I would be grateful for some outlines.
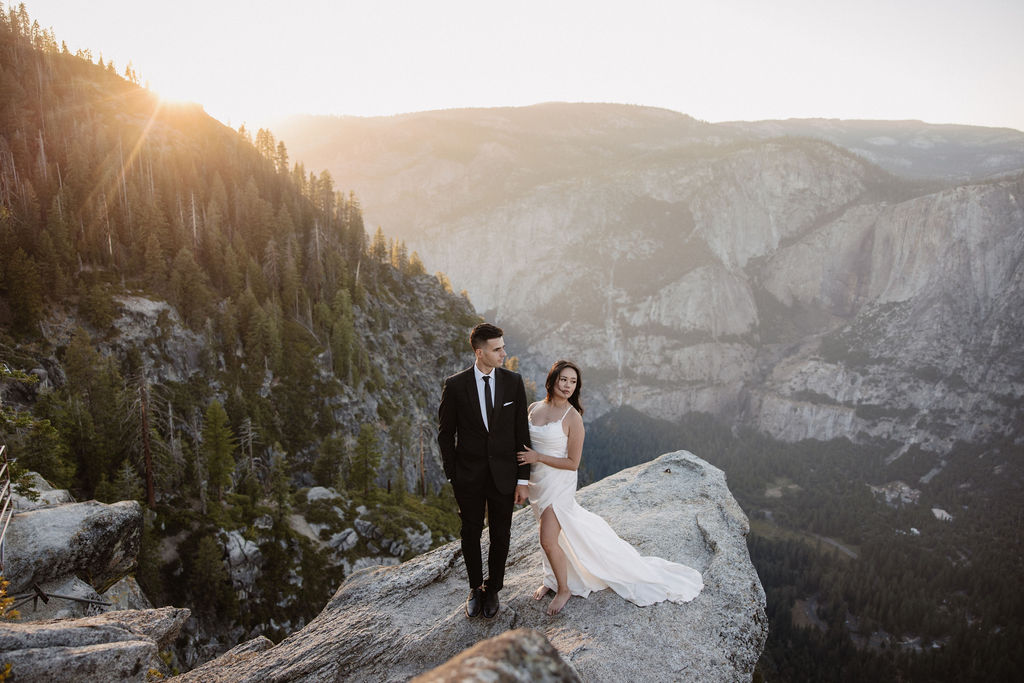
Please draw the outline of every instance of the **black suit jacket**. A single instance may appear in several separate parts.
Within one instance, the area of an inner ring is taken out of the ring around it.
[[[530,465],[518,465],[517,452],[525,445],[531,445],[528,427],[525,385],[520,375],[503,368],[495,368],[496,383],[490,432],[485,427],[481,413],[473,366],[445,379],[438,414],[438,440],[445,476],[456,486],[484,486],[487,476],[491,476],[498,491],[508,494],[513,493],[518,479],[529,479]]]

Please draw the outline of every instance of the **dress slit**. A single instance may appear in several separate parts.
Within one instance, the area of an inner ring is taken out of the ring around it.
[[[567,585],[573,595],[585,597],[594,591],[609,588],[636,605],[643,606],[663,601],[684,602],[691,600],[701,592],[703,582],[700,573],[692,568],[656,557],[641,556],[637,549],[619,537],[603,518],[582,508],[576,501],[577,471],[536,463],[531,468],[530,501],[537,523],[550,507],[560,528],[557,541],[567,558]],[[567,458],[567,435],[563,432],[561,421],[556,421],[538,427],[530,423],[530,433],[534,448],[539,452],[555,458]],[[556,591],[558,586],[546,554],[541,552],[545,586]]]

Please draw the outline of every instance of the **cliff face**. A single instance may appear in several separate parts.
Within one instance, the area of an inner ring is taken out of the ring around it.
[[[1021,421],[1024,359],[1010,341],[1021,334],[1024,222],[1022,177],[942,189],[907,183],[833,144],[805,139],[762,139],[763,131],[707,124],[659,110],[595,105],[545,105],[534,109],[422,114],[381,123],[363,133],[388,152],[376,167],[355,147],[349,149],[365,169],[331,168],[342,185],[355,187],[378,214],[367,216],[406,238],[430,269],[446,271],[457,289],[466,288],[476,308],[505,327],[511,352],[521,355],[526,376],[539,380],[554,358],[571,356],[584,367],[591,416],[627,404],[651,416],[673,419],[689,411],[704,411],[761,428],[782,439],[887,439],[942,452],[958,439],[979,442],[1011,433]],[[406,139],[402,154],[391,138],[429,120],[436,125]],[[962,147],[981,151],[998,142],[980,134],[964,138]],[[538,142],[541,125],[552,134],[547,149]]]
[[[796,244],[773,254],[763,269],[765,288],[787,307],[825,312],[841,322],[816,344],[809,343],[774,366],[753,397],[750,413],[764,428],[792,439],[808,437],[823,438],[861,432],[920,445],[940,453],[955,441],[978,442],[994,434],[1011,433],[1020,420],[1019,399],[1024,393],[1024,352],[1009,340],[1021,334],[1024,312],[1021,263],[1024,214],[1019,200],[1024,184],[1019,180],[961,187],[895,204],[858,207]],[[786,431],[814,422],[814,430]],[[792,418],[801,411],[809,420]],[[810,403],[815,415],[805,414]]]
[[[614,475],[577,492],[581,504],[604,517],[619,534],[643,552],[692,565],[703,573],[705,589],[694,601],[681,605],[664,603],[641,609],[606,590],[584,599],[574,597],[557,617],[546,617],[543,604],[530,597],[543,576],[536,523],[530,509],[521,510],[514,516],[511,547],[501,610],[493,620],[466,618],[464,611],[467,581],[457,541],[397,566],[368,569],[354,574],[341,587],[322,613],[303,629],[268,650],[265,639],[248,644],[183,676],[182,680],[233,681],[405,680],[439,665],[475,643],[516,628],[531,628],[543,633],[582,680],[679,680],[730,681],[749,680],[766,638],[765,596],[746,549],[747,520],[727,489],[722,472],[682,450]]]

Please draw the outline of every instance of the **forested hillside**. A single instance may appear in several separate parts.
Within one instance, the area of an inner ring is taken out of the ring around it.
[[[588,427],[582,479],[596,479],[679,448],[691,450],[725,471],[730,489],[751,520],[749,551],[766,593],[770,633],[758,668],[766,681],[1013,681],[1024,664],[1021,648],[1024,602],[1018,586],[1024,571],[1022,548],[1024,449],[1010,440],[980,447],[962,444],[950,455],[948,467],[930,476],[933,461],[920,451],[908,453],[885,466],[888,450],[843,440],[784,443],[745,428],[731,427],[708,415],[692,413],[678,423],[652,419],[628,408],[605,414]]]
[[[318,613],[349,567],[398,560],[442,541],[457,530],[453,503],[439,497],[443,480],[429,433],[441,377],[467,357],[466,332],[477,319],[466,297],[453,294],[444,276],[431,276],[401,242],[366,232],[357,198],[336,189],[330,175],[290,161],[285,143],[265,131],[230,130],[193,105],[169,105],[138,84],[134,71],[69,51],[30,19],[23,7],[0,12],[0,360],[5,366],[0,434],[19,471],[33,470],[82,499],[138,499],[148,508],[138,578],[153,603],[192,607],[195,617],[183,655],[188,666],[259,632],[278,638]]]

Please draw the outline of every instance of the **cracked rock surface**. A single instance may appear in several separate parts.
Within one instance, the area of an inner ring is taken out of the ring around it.
[[[501,608],[495,619],[467,618],[463,609],[469,586],[457,541],[396,566],[371,568],[356,573],[346,580],[318,617],[274,647],[251,647],[245,656],[222,657],[182,676],[182,680],[223,681],[403,681],[439,666],[475,644],[516,629],[529,628],[542,633],[581,680],[710,681],[749,681],[767,635],[765,596],[745,545],[749,522],[728,490],[723,473],[689,452],[678,451],[618,473],[577,492],[581,505],[604,517],[619,534],[643,553],[683,563],[702,571],[705,589],[692,603],[638,607],[607,590],[571,600],[558,616],[545,615],[546,600],[534,601],[531,593],[541,583],[542,569],[536,522],[530,509],[516,512]]]

